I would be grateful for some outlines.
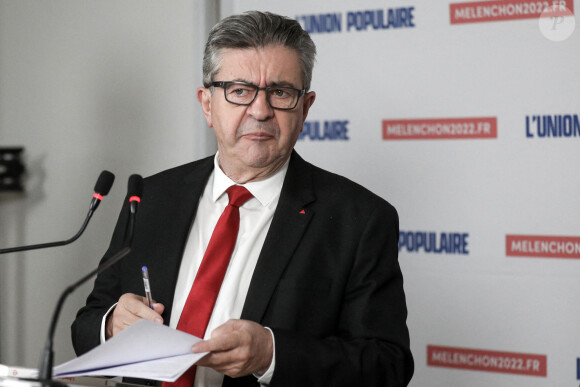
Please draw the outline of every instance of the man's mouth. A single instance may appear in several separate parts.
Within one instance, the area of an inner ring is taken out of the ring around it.
[[[261,141],[268,140],[274,138],[274,135],[268,132],[264,131],[253,131],[248,133],[247,133],[242,136],[243,137],[250,140]]]

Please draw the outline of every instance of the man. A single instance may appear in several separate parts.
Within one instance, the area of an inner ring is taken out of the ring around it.
[[[304,161],[293,149],[316,93],[309,91],[316,46],[296,21],[269,13],[251,12],[224,19],[211,30],[204,56],[204,85],[196,92],[209,126],[214,129],[218,144],[217,155],[145,178],[142,203],[137,218],[136,233],[131,254],[97,278],[94,288],[73,324],[73,345],[80,355],[142,318],[179,328],[189,320],[188,302],[202,265],[213,265],[214,256],[204,257],[220,215],[228,203],[229,186],[242,185],[254,196],[239,206],[239,232],[207,326],[203,341],[193,346],[193,352],[210,352],[194,368],[195,386],[231,385],[396,386],[408,384],[414,370],[409,346],[403,281],[397,258],[398,220],[396,210],[384,200],[351,181],[322,170]],[[127,220],[127,208],[123,209],[105,259],[121,248]],[[143,295],[140,268],[148,265],[155,304],[150,310]]]

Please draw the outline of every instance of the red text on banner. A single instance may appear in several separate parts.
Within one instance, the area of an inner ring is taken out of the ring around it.
[[[580,237],[562,236],[549,236],[527,235],[506,235],[506,256],[528,257],[564,258],[580,259]]]
[[[427,348],[427,362],[428,366],[453,368],[482,371],[502,373],[519,374],[543,377],[547,376],[547,355],[530,354],[462,348],[428,345]]]
[[[450,20],[451,24],[457,24],[507,20],[536,18],[543,17],[559,17],[568,16],[573,13],[574,5],[573,0],[496,0],[494,1],[483,1],[454,3],[450,4]]]
[[[408,119],[386,120],[382,120],[382,134],[383,140],[410,140],[433,139],[466,139],[497,138],[497,117],[479,117],[477,118],[449,118],[427,119]]]

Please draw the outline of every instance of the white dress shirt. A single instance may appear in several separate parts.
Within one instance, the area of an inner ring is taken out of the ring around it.
[[[240,224],[237,240],[217,299],[203,339],[209,339],[213,330],[229,320],[240,318],[245,300],[256,264],[278,203],[289,160],[277,173],[267,179],[242,185],[254,195],[240,207]],[[226,191],[228,187],[236,184],[223,173],[218,164],[218,153],[214,159],[214,169],[209,178],[199,202],[196,216],[187,241],[178,276],[170,319],[170,327],[176,328],[184,306],[213,231],[218,220],[229,201]],[[218,387],[222,385],[224,375],[206,367],[197,367],[194,387]],[[261,385],[268,385],[273,375],[275,364],[275,356],[273,356],[270,368],[262,375],[255,375]],[[109,310],[102,319],[101,330],[101,342],[105,342],[105,324],[107,316],[113,311],[115,304]]]
[[[277,205],[288,166],[288,160],[276,174],[262,181],[252,182],[243,185],[254,196],[240,207],[240,225],[237,240],[212,314],[204,338],[209,339],[213,330],[227,321],[240,318],[253,273]],[[187,241],[178,277],[170,320],[170,326],[176,328],[184,306],[213,231],[218,220],[228,203],[228,196],[225,191],[229,186],[237,184],[227,177],[219,167],[217,153],[214,159],[214,169],[200,198],[196,216]],[[223,375],[209,368],[198,366],[194,386],[222,386]],[[270,369],[257,380],[262,384],[268,384],[272,377],[275,359],[273,359]]]

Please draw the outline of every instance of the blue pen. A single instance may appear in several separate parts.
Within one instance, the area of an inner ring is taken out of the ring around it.
[[[146,266],[142,266],[142,272],[145,291],[146,297],[147,297],[148,305],[152,310],[153,308],[152,304],[153,304],[151,291],[150,287],[148,270]]]

